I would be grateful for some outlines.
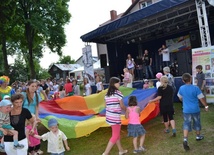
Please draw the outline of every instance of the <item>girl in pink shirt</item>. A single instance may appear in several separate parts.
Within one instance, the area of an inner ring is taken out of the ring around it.
[[[139,115],[140,117],[140,108],[141,107],[137,106],[137,101],[136,96],[131,96],[129,97],[128,106],[129,106],[126,111],[125,117],[128,119],[129,119],[128,128],[127,126],[128,132],[128,136],[133,137],[133,141],[134,149],[133,153],[138,153],[146,150],[145,149],[143,146],[145,138],[145,132],[146,132],[143,126],[141,125]],[[139,148],[137,145],[137,141],[139,136],[140,138],[140,143]]]
[[[33,126],[36,126],[36,124],[33,125],[33,124],[28,121],[27,120],[26,131],[25,129],[27,140],[28,138],[28,145],[29,143],[28,150],[29,155],[36,155],[34,154],[38,155],[43,154],[43,151],[40,150],[40,139],[35,138],[34,135],[38,135],[38,132],[36,128],[34,127],[34,132],[32,136],[30,133],[30,132],[33,128]]]

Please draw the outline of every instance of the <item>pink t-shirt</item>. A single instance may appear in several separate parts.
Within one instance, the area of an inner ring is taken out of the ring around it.
[[[29,136],[30,145],[28,146],[32,147],[36,146],[40,144],[40,139],[38,139],[30,135]],[[30,131],[32,128],[32,126],[31,125],[27,125],[26,127],[27,128],[25,129]],[[38,133],[37,129],[34,129],[34,134],[37,135],[38,135]]]
[[[140,124],[139,113],[136,112],[136,110],[137,106],[133,106],[135,107],[128,107],[129,113],[129,124]]]

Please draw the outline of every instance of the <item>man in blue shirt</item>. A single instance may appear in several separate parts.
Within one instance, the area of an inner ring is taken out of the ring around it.
[[[189,73],[185,73],[182,75],[182,79],[185,84],[186,85],[181,86],[179,90],[177,95],[179,98],[183,103],[183,115],[184,119],[183,126],[183,133],[184,135],[183,146],[185,150],[189,150],[190,149],[188,145],[188,132],[190,132],[192,130],[191,125],[192,120],[193,122],[193,129],[196,130],[196,140],[198,141],[203,139],[204,138],[200,133],[201,128],[200,115],[199,101],[198,101],[199,99],[204,106],[205,106],[205,110],[208,111],[208,106],[204,98],[204,96],[199,87],[192,85],[192,78],[190,74]]]

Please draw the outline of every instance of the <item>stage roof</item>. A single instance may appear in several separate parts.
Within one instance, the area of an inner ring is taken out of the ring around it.
[[[88,42],[101,43],[105,44],[113,42],[125,42],[129,43],[134,42],[143,42],[155,39],[174,34],[179,33],[186,31],[191,30],[198,27],[198,21],[196,9],[194,0],[162,0],[147,7],[126,15],[110,23],[100,27],[80,37],[84,42]],[[214,23],[214,19],[213,15],[209,15],[209,9],[213,11],[213,7],[208,4],[207,3],[208,21]]]

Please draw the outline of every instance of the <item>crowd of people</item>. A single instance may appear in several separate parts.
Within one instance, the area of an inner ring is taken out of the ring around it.
[[[53,99],[56,99],[73,95],[80,95],[80,89],[75,79],[71,80],[67,78],[65,83],[63,80],[53,81],[49,79],[45,80],[29,80],[26,85],[24,82],[16,82],[12,84],[12,87],[8,86],[10,78],[6,76],[0,76],[0,95],[1,99],[0,106],[0,134],[1,140],[0,149],[4,149],[8,155],[30,155],[41,154],[44,152],[40,149],[41,139],[48,142],[47,151],[52,154],[58,154],[63,155],[66,150],[70,150],[66,135],[59,129],[57,120],[53,118],[48,121],[49,132],[39,135],[37,128],[37,124],[41,121],[39,117],[39,103],[43,100]],[[144,146],[146,131],[139,120],[140,110],[136,96],[130,96],[128,100],[128,107],[125,106],[123,102],[123,95],[119,90],[121,82],[119,78],[115,77],[111,77],[107,91],[107,92],[104,98],[106,105],[106,121],[111,127],[112,135],[102,155],[108,155],[115,144],[117,145],[120,155],[126,154],[129,151],[123,148],[120,140],[121,124],[121,114],[123,110],[129,122],[127,128],[128,136],[133,137],[133,153],[138,153],[146,150]],[[204,138],[201,134],[200,110],[199,101],[204,106],[206,111],[208,111],[208,106],[205,99],[205,95],[201,92],[205,89],[205,78],[203,75],[202,66],[200,65],[196,67],[197,72],[198,72],[196,77],[198,86],[192,85],[192,76],[188,73],[183,73],[182,78],[184,85],[179,88],[177,95],[183,104],[183,116],[184,120],[183,125],[183,146],[185,150],[189,150],[190,148],[188,144],[188,135],[192,128],[191,124],[193,120],[193,129],[196,130],[196,140],[198,141]],[[160,105],[160,114],[162,115],[164,124],[164,133],[170,133],[169,125],[170,123],[172,130],[172,136],[176,138],[176,124],[173,116],[174,112],[173,100],[176,90],[174,82],[174,78],[170,73],[169,67],[163,67],[163,74],[158,72],[156,75],[157,81],[155,85],[157,89],[157,97],[149,101],[149,103],[159,101]],[[124,69],[123,81],[124,85],[128,87],[130,80],[134,74],[129,72],[129,69]],[[91,88],[88,79],[84,78],[84,89],[83,91],[86,96],[91,94]],[[97,94],[103,90],[102,80],[98,75],[96,78]],[[145,79],[143,89],[154,88],[154,81]],[[49,95],[50,91],[54,91],[53,95]],[[141,140],[138,146],[138,138]],[[132,61],[132,58],[127,61]]]

